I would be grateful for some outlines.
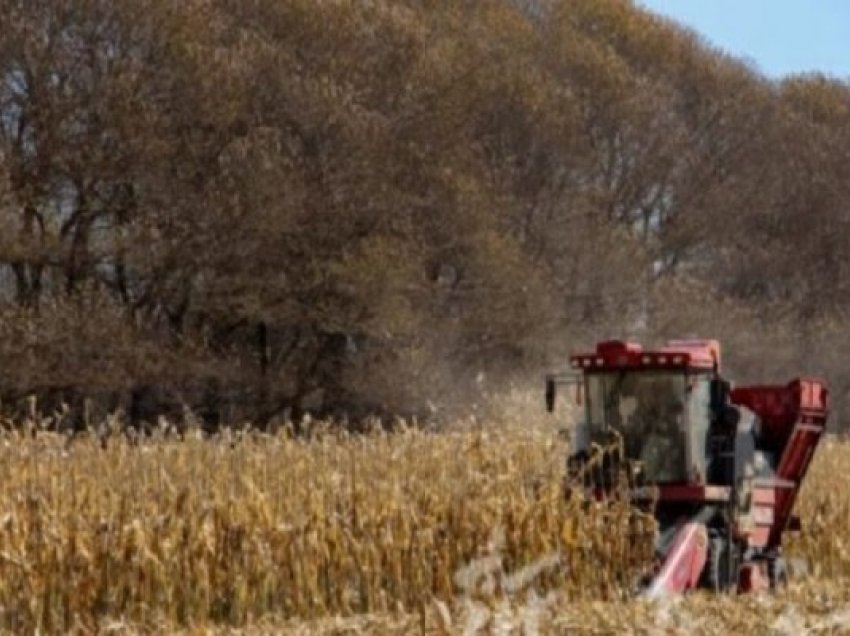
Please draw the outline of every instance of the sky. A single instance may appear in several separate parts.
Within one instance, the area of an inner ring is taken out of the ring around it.
[[[751,62],[767,76],[777,79],[788,74],[817,71],[845,80],[850,80],[850,0],[636,0],[637,4],[668,17],[697,31],[712,45]]]

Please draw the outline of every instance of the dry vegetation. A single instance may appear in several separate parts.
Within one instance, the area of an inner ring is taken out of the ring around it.
[[[478,0],[474,2],[309,0],[0,0],[0,360],[16,372],[0,375],[2,415],[19,420],[22,397],[72,407],[63,426],[78,426],[90,398],[102,412],[122,408],[134,423],[178,415],[183,402],[213,426],[240,419],[264,425],[276,418],[432,414],[447,422],[464,416],[480,389],[491,391],[562,364],[568,350],[616,335],[647,341],[694,335],[721,338],[726,365],[740,381],[786,380],[800,373],[826,374],[837,409],[850,409],[850,376],[839,343],[850,326],[847,203],[850,198],[850,85],[817,75],[774,80],[706,45],[696,34],[643,10],[632,0]]]
[[[247,626],[267,631],[408,633],[412,629],[451,634],[488,621],[533,629],[609,633],[630,625],[637,631],[667,622],[672,627],[711,632],[721,619],[770,627],[781,617],[792,627],[811,614],[824,625],[841,620],[841,600],[850,596],[841,579],[850,569],[850,557],[843,532],[850,520],[850,496],[835,489],[833,479],[850,465],[850,446],[831,440],[817,460],[799,507],[808,531],[792,548],[812,561],[812,578],[783,595],[771,599],[693,598],[669,607],[623,601],[648,547],[652,524],[619,507],[582,509],[561,496],[564,443],[552,428],[516,424],[485,427],[471,422],[439,434],[405,430],[397,434],[341,435],[316,425],[309,439],[246,433],[206,441],[191,433],[185,442],[154,439],[137,446],[113,437],[104,451],[96,438],[74,440],[48,434],[14,433],[2,440],[0,523],[0,625],[11,632],[144,629],[229,629]]]
[[[493,403],[487,395],[562,363],[569,348],[617,334],[654,338],[701,333],[724,341],[724,359],[738,380],[781,381],[802,372],[828,376],[836,409],[850,412],[850,377],[842,348],[849,317],[847,204],[850,193],[850,84],[817,75],[771,80],[628,0],[478,0],[474,2],[262,0],[0,0],[0,419],[5,424],[52,413],[49,426],[20,427],[0,439],[0,627],[15,633],[101,629],[265,629],[271,633],[458,631],[494,615],[544,630],[618,632],[627,624],[701,630],[690,616],[723,616],[722,634],[755,624],[772,626],[782,602],[831,624],[850,560],[842,531],[850,519],[850,499],[832,481],[850,467],[850,447],[833,443],[819,459],[800,507],[810,532],[793,546],[816,563],[815,581],[774,600],[688,599],[683,610],[622,601],[648,547],[649,526],[623,507],[583,509],[560,494],[565,445],[548,422],[529,425],[528,409]],[[171,441],[159,430],[147,441],[79,436],[70,445],[60,431],[82,430],[120,409],[134,427],[192,412],[210,432],[227,422],[250,421],[264,431]],[[416,417],[444,424],[475,414],[478,419],[442,431],[350,436],[306,424],[297,436],[272,432],[280,421],[300,422],[308,414],[322,418]],[[793,614],[777,628],[800,632]]]

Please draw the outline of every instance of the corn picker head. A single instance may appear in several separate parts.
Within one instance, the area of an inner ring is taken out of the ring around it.
[[[599,342],[594,352],[571,357],[572,373],[547,377],[546,400],[550,411],[554,409],[557,385],[574,384],[578,402],[584,406],[584,419],[577,424],[567,468],[572,483],[580,483],[589,496],[602,499],[623,488],[635,506],[654,515],[658,528],[653,566],[642,590],[646,596],[662,596],[697,588],[745,591],[775,587],[784,581],[788,571],[782,555],[783,532],[800,530],[800,520],[791,514],[794,503],[826,424],[828,392],[823,381],[801,377],[783,386],[747,386],[733,389],[720,373],[720,346],[716,341],[679,340],[656,351],[647,351],[637,344],[618,341]]]

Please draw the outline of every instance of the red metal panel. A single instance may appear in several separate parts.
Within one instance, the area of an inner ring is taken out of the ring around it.
[[[769,543],[772,529],[771,526],[757,526],[748,536],[748,544],[752,547],[766,547]]]
[[[775,517],[773,506],[755,506],[752,511],[753,521],[760,526],[771,526],[774,522]]]
[[[747,386],[734,389],[730,395],[733,403],[748,407],[758,415],[762,428],[762,443],[773,449],[780,451],[785,447],[792,429],[802,415],[812,415],[818,417],[826,417],[828,392],[824,383],[818,379],[797,378],[785,386]]]
[[[606,357],[616,356],[622,354],[639,354],[642,350],[642,346],[638,343],[616,340],[611,340],[598,343],[596,353],[601,356]]]
[[[792,489],[796,487],[796,485],[793,481],[785,479],[780,479],[773,477],[767,478],[758,478],[753,481],[753,487],[756,488],[781,489]]]
[[[810,378],[798,378],[784,386],[756,386],[742,387],[732,391],[731,398],[734,403],[748,407],[756,413],[761,423],[759,447],[776,453],[779,459],[773,487],[774,522],[770,529],[766,543],[772,546],[780,544],[782,533],[789,524],[792,509],[800,486],[806,474],[814,452],[822,436],[825,427],[828,410],[828,392],[824,381]],[[759,482],[759,488],[753,489],[754,504],[766,504],[769,497],[763,490],[770,485],[770,480]],[[761,545],[761,530],[758,537],[751,537],[751,545]]]
[[[752,493],[752,500],[754,505],[768,505],[772,507],[776,502],[776,492],[774,488],[754,487]]]
[[[686,352],[690,356],[692,365],[704,368],[713,368],[716,364],[719,369],[720,363],[720,343],[716,340],[672,340],[661,351],[673,355],[677,353],[681,354]]]
[[[793,481],[797,487],[793,489],[784,489],[777,491],[776,522],[771,535],[771,545],[778,545],[781,541],[781,535],[788,523],[798,491],[807,471],[815,450],[822,436],[825,425],[825,413],[818,422],[811,421],[798,423],[794,428],[783,452],[777,470],[777,478]]]
[[[695,523],[685,523],[678,531],[668,552],[659,572],[647,590],[646,595],[651,598],[655,598],[679,593],[696,587],[707,559],[707,530],[703,524]]]
[[[768,590],[770,586],[769,578],[764,563],[751,562],[743,564],[739,572],[739,584],[738,588],[740,592],[755,592]]]
[[[659,501],[670,502],[728,502],[730,499],[731,489],[725,486],[707,485],[692,485],[685,484],[681,485],[662,485],[658,487],[659,495]]]
[[[571,357],[572,368],[588,371],[626,368],[645,369],[684,369],[705,370],[713,368],[715,362],[719,362],[719,344],[715,341],[674,341],[657,351],[646,351],[637,343],[612,340],[599,343],[595,352],[578,354]]]

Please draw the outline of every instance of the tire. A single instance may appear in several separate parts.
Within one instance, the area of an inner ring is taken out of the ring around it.
[[[722,538],[714,536],[709,541],[709,547],[705,569],[703,575],[703,587],[715,592],[720,592],[723,588],[723,583],[725,579],[725,575],[723,564],[726,555],[725,542]]]
[[[701,586],[716,593],[724,592],[737,586],[737,562],[733,551],[731,562],[728,542],[722,536],[712,536],[709,541],[709,550]]]
[[[789,578],[789,568],[784,558],[780,556],[772,557],[768,562],[768,572],[771,589],[775,590],[787,587]]]

